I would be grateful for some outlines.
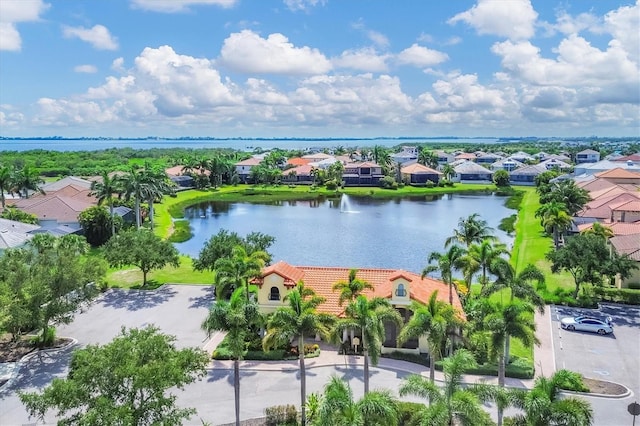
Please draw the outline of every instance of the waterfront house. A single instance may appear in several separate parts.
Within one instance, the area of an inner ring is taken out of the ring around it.
[[[567,171],[573,168],[573,165],[563,161],[554,158],[550,158],[538,164],[542,166],[547,170],[552,170]]]
[[[405,167],[401,168],[401,174],[403,182],[410,184],[416,184],[420,185],[425,184],[430,181],[437,185],[443,173],[418,163],[416,163]]]
[[[536,164],[519,168],[509,173],[510,179],[510,183],[518,185],[535,185],[535,177],[547,171],[547,170],[544,166],[540,164]]]
[[[7,249],[20,247],[28,242],[33,236],[33,231],[40,229],[39,225],[28,224],[11,220],[0,218],[0,252]]]
[[[438,163],[440,166],[446,164],[452,163],[455,159],[455,155],[454,154],[439,150],[440,151],[434,151],[435,155],[436,153]]]
[[[321,152],[317,152],[319,153],[308,154],[301,157],[302,159],[307,160],[311,163],[316,163],[320,162],[324,160],[330,159],[335,161],[335,157],[329,154],[328,154]]]
[[[472,153],[461,152],[457,154],[456,154],[454,158],[456,160],[466,160],[475,162],[477,158],[476,155],[477,154]]]
[[[609,239],[609,243],[612,251],[614,251],[621,255],[625,254],[635,261],[638,267],[631,271],[630,277],[623,279],[618,275],[615,278],[615,285],[619,288],[626,288],[631,287],[636,288],[640,288],[640,233],[620,236],[615,236]]]
[[[343,180],[346,186],[377,186],[380,180],[385,175],[383,175],[381,166],[373,162],[361,162],[357,163],[351,163],[346,165],[343,174]]]
[[[305,164],[293,168],[282,171],[282,182],[286,183],[305,184],[309,184],[309,185],[313,183],[313,173],[314,167],[310,164]]]
[[[510,159],[504,159],[498,161],[494,163],[490,166],[493,171],[501,170],[505,170],[509,172],[525,166],[525,164],[516,160]]]
[[[503,157],[499,155],[492,153],[481,153],[475,160],[475,162],[482,165],[487,165],[494,164],[494,163],[503,159]]]
[[[591,175],[618,168],[638,173],[640,173],[640,163],[635,163],[631,161],[621,162],[605,160],[602,160],[595,163],[585,163],[577,164],[574,169],[574,176],[587,175]]]
[[[518,152],[512,154],[507,158],[512,159],[518,161],[522,163],[527,163],[531,162],[536,161],[536,158],[522,151],[518,151]]]
[[[341,281],[348,281],[350,268],[310,266],[294,266],[281,261],[263,269],[262,274],[252,282],[258,287],[257,301],[262,313],[273,313],[278,307],[285,306],[284,298],[298,282],[304,282],[305,286],[314,290],[317,295],[326,300],[317,307],[319,312],[343,316],[345,307],[338,304],[339,293],[332,290],[333,285]],[[437,300],[449,303],[449,288],[444,282],[428,277],[423,278],[418,274],[402,270],[364,268],[357,270],[356,278],[363,280],[371,284],[374,290],[364,290],[363,295],[367,297],[381,297],[387,299],[398,311],[405,320],[409,319],[412,313],[408,308],[412,301],[426,304],[433,292],[437,291]],[[383,353],[398,350],[396,340],[399,330],[392,324],[385,324],[385,340],[383,346]],[[429,352],[425,335],[418,339],[408,341],[401,349],[406,352],[421,353]],[[453,305],[460,317],[465,318],[458,295],[453,291]]]
[[[402,146],[401,151],[390,155],[394,163],[399,163],[404,165],[405,164],[412,161],[416,161],[418,157],[418,148],[415,146]]]
[[[595,163],[600,161],[600,152],[590,149],[585,149],[585,150],[578,152],[575,157],[575,164],[590,163]]]
[[[616,168],[607,171],[596,173],[594,177],[604,179],[617,184],[631,184],[640,185],[640,172],[633,171],[621,168]]]
[[[262,160],[261,158],[253,157],[248,158],[248,159],[235,163],[236,172],[239,178],[240,182],[247,183],[251,174],[252,169],[260,164]]]
[[[492,181],[493,172],[471,161],[468,160],[454,167],[455,174],[451,178],[452,182],[473,183],[486,183]]]

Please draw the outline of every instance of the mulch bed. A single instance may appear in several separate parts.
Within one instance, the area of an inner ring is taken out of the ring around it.
[[[17,362],[29,353],[39,350],[31,341],[32,336],[22,336],[18,341],[11,341],[10,336],[0,336],[0,363]],[[63,347],[71,342],[71,339],[65,338],[56,338],[53,346],[43,349],[54,349]]]
[[[609,395],[621,395],[626,393],[628,391],[625,387],[615,383],[588,378],[583,378],[584,384],[590,389],[590,393]]]

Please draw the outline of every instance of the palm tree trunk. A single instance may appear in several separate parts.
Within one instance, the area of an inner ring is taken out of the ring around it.
[[[240,426],[240,386],[239,367],[239,363],[238,359],[234,359],[234,388],[235,404],[236,426]]]
[[[505,361],[504,350],[506,350],[506,343],[503,347],[503,353],[498,355],[498,384],[501,388],[505,386]]]
[[[134,206],[136,217],[136,229],[139,229],[141,225],[140,214],[140,202],[139,198],[136,197],[135,200],[135,206]]]
[[[449,283],[449,302],[452,307],[453,304],[453,285],[452,278],[450,278]]]
[[[506,336],[505,347],[505,352],[504,356],[505,360],[505,366],[509,364],[510,360],[510,336],[508,335]]]
[[[299,337],[298,346],[300,369],[301,396],[301,425],[304,426],[306,425],[306,414],[305,410],[306,394],[306,377],[304,355],[304,336],[301,334]]]
[[[110,200],[109,205],[110,209],[111,225],[111,236],[114,236],[115,234],[114,212],[113,202],[114,201]]]
[[[364,327],[361,331],[362,335],[361,337],[361,341],[363,349],[364,363],[364,394],[367,395],[369,391],[369,359],[368,348],[365,339]]]
[[[430,371],[429,376],[431,383],[435,383],[435,355],[434,350],[430,349],[429,364]]]
[[[154,204],[153,199],[150,199],[148,204],[149,206],[150,225],[152,231],[154,228]]]

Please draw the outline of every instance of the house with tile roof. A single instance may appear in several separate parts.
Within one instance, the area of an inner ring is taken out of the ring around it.
[[[464,160],[473,161],[475,162],[477,158],[476,155],[477,154],[471,153],[462,152],[455,155],[454,159],[457,160]]]
[[[430,181],[437,184],[444,173],[418,163],[415,163],[401,168],[401,176],[404,183],[416,185],[423,185]]]
[[[303,184],[307,184],[311,185],[313,182],[313,177],[312,172],[315,167],[310,164],[304,164],[299,166],[282,171],[282,182],[287,183]]]
[[[476,163],[486,165],[493,164],[498,161],[502,160],[504,157],[494,153],[483,153],[477,156],[475,161]]]
[[[586,149],[581,151],[576,154],[575,159],[576,164],[589,163],[595,163],[600,161],[600,152],[590,149]]]
[[[490,166],[493,171],[501,170],[505,170],[509,172],[513,171],[521,167],[525,167],[525,164],[519,161],[512,159],[503,159],[495,162]]]
[[[640,221],[640,199],[636,200],[632,200],[624,202],[620,204],[612,205],[612,221],[619,222],[636,222]]]
[[[640,184],[640,170],[638,172],[621,168],[616,168],[601,172],[595,174],[596,178],[606,179],[607,180],[614,183],[625,184]]]
[[[254,157],[250,157],[250,158],[243,160],[239,162],[235,163],[236,172],[239,178],[240,182],[247,183],[251,174],[252,169],[257,166],[262,162],[262,158]]]
[[[591,201],[586,204],[583,210],[577,213],[577,216],[595,218],[601,221],[612,221],[614,207],[622,205],[627,202],[640,200],[640,193],[625,192],[608,196],[604,196]]]
[[[554,158],[550,158],[543,161],[538,164],[544,166],[548,170],[554,170],[554,169],[562,171],[567,171],[573,168],[574,166],[564,161],[559,160]]]
[[[536,164],[519,168],[509,173],[510,181],[511,183],[519,185],[535,185],[535,177],[547,171],[547,170],[544,166],[540,164]]]
[[[383,175],[381,166],[373,162],[366,161],[366,162],[351,163],[346,165],[345,166],[343,174],[343,180],[346,186],[378,186],[380,179],[385,175]]]
[[[0,252],[9,248],[17,248],[27,243],[33,236],[33,232],[41,228],[39,225],[28,224],[11,220],[0,218]]]
[[[621,168],[630,171],[636,172],[640,172],[640,163],[626,162],[619,162],[606,160],[602,160],[595,163],[585,163],[577,164],[574,169],[574,176],[587,175],[593,175],[600,172],[604,172],[612,169]]]
[[[301,281],[325,300],[318,308],[319,312],[340,316],[344,315],[344,306],[339,305],[339,293],[333,291],[333,285],[341,281],[348,281],[350,268],[311,266],[295,266],[281,261],[263,269],[261,275],[252,282],[258,287],[257,302],[262,312],[267,313],[274,312],[278,307],[285,306],[284,297]],[[373,286],[373,290],[366,289],[363,293],[366,297],[381,297],[387,299],[399,312],[407,320],[411,314],[407,307],[414,301],[426,304],[433,292],[437,291],[437,299],[449,304],[449,288],[444,282],[428,277],[423,278],[417,274],[402,270],[365,268],[357,270],[357,278],[368,282]],[[397,350],[396,339],[399,330],[390,324],[385,327],[386,334],[382,353]],[[425,336],[415,341],[410,341],[403,346],[404,350],[417,353],[429,351]],[[460,317],[465,318],[458,294],[453,293],[453,305]]]
[[[475,183],[473,182],[482,183],[492,182],[493,172],[476,163],[468,160],[454,167],[455,174],[450,179],[454,182]]]
[[[74,176],[67,176],[59,180],[48,183],[42,186],[41,187],[45,193],[53,192],[61,190],[68,186],[78,187],[76,188],[90,189],[92,181],[78,177]]]
[[[511,159],[524,163],[525,163],[537,160],[533,156],[523,151],[519,151],[517,152],[512,154],[507,158]]]
[[[609,243],[612,249],[616,251],[619,254],[626,254],[637,263],[638,267],[634,270],[631,271],[630,278],[622,279],[619,275],[615,277],[615,283],[617,288],[627,288],[631,286],[635,288],[640,288],[640,233],[620,236],[615,236],[609,239]]]
[[[613,161],[624,162],[628,162],[630,161],[637,164],[640,164],[640,152],[629,155],[623,156],[621,155],[616,157]]]

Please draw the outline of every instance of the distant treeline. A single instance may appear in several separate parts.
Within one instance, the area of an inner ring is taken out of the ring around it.
[[[209,159],[220,155],[232,161],[239,161],[251,156],[249,152],[227,148],[153,148],[145,149],[123,148],[110,148],[102,150],[82,151],[52,151],[48,150],[12,151],[0,151],[0,165],[21,169],[26,165],[33,167],[43,176],[51,177],[72,175],[81,176],[94,176],[106,171],[126,171],[133,165],[143,165],[147,163],[152,166],[169,167],[186,163],[194,159]],[[448,142],[431,142],[427,140],[422,143],[407,143],[399,139],[397,147],[387,148],[390,152],[399,152],[404,145],[418,145],[420,149],[473,152],[477,151],[494,152],[500,151],[507,154],[522,151],[532,154],[542,151],[549,153],[567,152],[572,154],[587,148],[599,150],[602,156],[617,150],[625,154],[629,154],[640,151],[640,144],[619,142],[618,143],[568,144],[564,141],[526,141],[485,144],[479,143],[469,143],[455,144]],[[368,152],[374,148],[376,140],[368,140],[369,145],[356,148],[352,147],[337,146],[325,149],[325,151],[334,154],[348,155],[355,151]],[[304,155],[306,152],[302,150],[280,150],[287,158]],[[254,153],[262,152],[261,148],[255,148]]]

